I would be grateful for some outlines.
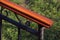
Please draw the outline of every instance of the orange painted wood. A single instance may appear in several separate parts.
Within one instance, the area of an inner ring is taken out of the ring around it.
[[[45,27],[49,28],[51,25],[52,27],[53,21],[47,18],[46,17],[36,13],[23,7],[14,3],[9,1],[10,0],[0,0],[0,6],[2,6],[16,13],[17,14],[22,16],[26,18],[39,24]]]

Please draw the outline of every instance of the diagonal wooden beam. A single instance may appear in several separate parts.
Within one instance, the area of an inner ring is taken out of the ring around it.
[[[51,25],[52,27],[53,21],[47,18],[46,17],[36,13],[23,7],[12,2],[8,0],[0,0],[0,6],[2,6],[16,13],[17,14],[22,16],[26,18],[39,24],[47,28],[49,28]]]

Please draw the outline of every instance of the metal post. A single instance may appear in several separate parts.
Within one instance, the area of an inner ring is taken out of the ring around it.
[[[21,37],[21,30],[22,29],[18,28],[18,40],[22,40]],[[18,19],[19,23],[22,23],[17,14],[15,14],[16,18]]]
[[[2,33],[1,35],[2,27],[2,17],[0,17],[0,40],[1,40],[1,37]],[[2,14],[2,12],[3,8],[1,7],[0,13]]]
[[[22,29],[18,28],[18,40],[21,40],[21,30]]]
[[[38,40],[44,40],[44,30],[46,28],[40,25],[38,25]]]
[[[18,40],[22,40],[21,37],[21,30],[22,29],[18,28]],[[21,20],[18,22],[21,23]]]
[[[0,16],[0,40],[1,40],[1,34],[2,22],[2,18]]]

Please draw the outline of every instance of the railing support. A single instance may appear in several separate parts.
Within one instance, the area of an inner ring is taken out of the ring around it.
[[[18,40],[22,40],[21,37],[21,28],[18,28]],[[19,18],[17,14],[15,14],[16,17],[20,24],[21,23],[23,22],[19,19]]]
[[[2,31],[2,17],[0,17],[0,40],[1,40],[1,37],[2,33],[1,35]],[[0,13],[1,14],[2,14],[3,8],[1,6]]]
[[[18,40],[21,40],[21,30],[22,29],[18,28]]]
[[[18,28],[18,40],[22,40],[21,37],[21,28]],[[21,20],[18,22],[21,23]]]
[[[2,29],[1,31],[2,27],[2,18],[0,16],[0,40],[1,40],[1,33]]]
[[[40,25],[38,25],[38,40],[44,40],[44,30],[46,28]]]
[[[36,30],[29,28],[29,26],[24,25],[13,20],[5,16],[0,14],[0,17],[2,17],[2,19],[7,21],[16,26],[19,28],[20,28],[27,31],[28,32],[32,33],[32,34],[37,36],[38,34],[37,35],[38,32]]]

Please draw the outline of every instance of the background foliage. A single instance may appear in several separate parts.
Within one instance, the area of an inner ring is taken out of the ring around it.
[[[36,12],[49,18],[53,20],[54,22],[53,26],[49,29],[45,29],[45,38],[43,39],[48,40],[60,40],[60,0],[10,0],[18,4],[19,5],[20,5],[29,9]],[[6,21],[3,20],[2,34],[2,40],[17,40],[18,31],[17,27],[11,24]],[[22,33],[22,40],[38,40],[36,39],[38,38],[33,35],[23,30],[22,31],[21,35]],[[6,9],[3,10],[6,10],[10,13],[8,15],[10,16],[7,16],[13,19],[13,20],[18,21],[14,14],[12,14],[14,13]],[[20,19],[21,19],[23,24],[25,23],[27,19],[24,18],[18,15]],[[37,24],[33,22],[32,21],[31,26],[35,26],[31,28],[35,29],[37,28]],[[7,14],[3,11],[3,14],[5,15]],[[31,38],[31,36],[32,36],[32,37]]]

